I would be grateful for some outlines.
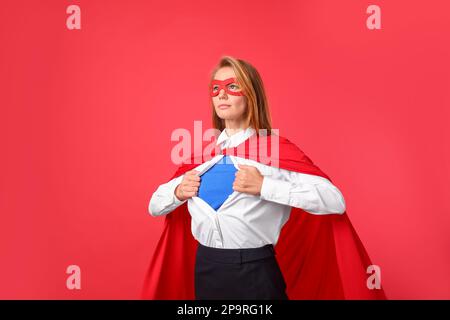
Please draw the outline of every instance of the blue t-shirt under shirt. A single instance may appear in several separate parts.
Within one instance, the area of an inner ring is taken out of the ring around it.
[[[200,186],[198,192],[198,197],[199,197],[206,202],[215,210],[217,210],[233,192],[232,185],[235,178],[235,174],[237,170],[234,165],[229,156],[224,156],[220,161],[215,164],[204,173],[201,176]]]

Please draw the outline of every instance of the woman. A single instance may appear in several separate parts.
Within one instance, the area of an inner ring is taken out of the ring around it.
[[[153,216],[167,215],[165,229],[157,248],[147,278],[143,293],[144,297],[156,298],[207,299],[288,299],[287,284],[291,285],[292,298],[305,297],[310,293],[317,298],[338,298],[343,295],[342,276],[331,268],[339,269],[337,259],[331,264],[327,263],[336,256],[332,242],[333,230],[321,241],[309,241],[319,234],[305,237],[298,248],[299,239],[284,240],[280,250],[275,250],[282,229],[294,212],[303,219],[297,224],[307,230],[306,234],[326,229],[332,220],[312,220],[304,215],[317,216],[342,216],[346,210],[345,202],[341,192],[321,170],[299,149],[286,139],[275,135],[272,131],[267,100],[261,77],[255,68],[246,61],[224,56],[212,73],[210,90],[214,128],[221,131],[216,141],[219,152],[210,159],[181,166],[172,179],[158,187],[152,196],[149,205],[149,213]],[[265,138],[271,146],[275,140],[279,145],[279,153],[268,160],[277,160],[277,165],[263,163],[262,157],[249,158],[250,141],[262,142]],[[284,260],[302,254],[312,257],[308,263]],[[352,258],[369,262],[362,247]],[[322,276],[313,278],[308,267],[315,264]],[[317,242],[322,242],[319,258],[310,253],[311,249],[319,249]],[[275,255],[281,256],[281,252],[286,252],[281,269]],[[226,150],[236,150],[240,146],[245,146],[239,154],[228,154]],[[347,231],[346,239],[358,244],[357,236],[348,236]],[[175,284],[173,277],[178,275],[180,283]],[[186,202],[191,220],[186,218]],[[196,252],[192,271],[192,252]],[[318,282],[327,281],[329,289]],[[169,217],[176,212],[177,218]],[[290,271],[289,266],[298,266]],[[311,281],[314,288],[310,290]]]

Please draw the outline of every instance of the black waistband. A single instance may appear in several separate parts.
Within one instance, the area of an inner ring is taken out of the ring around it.
[[[208,247],[203,245],[199,243],[198,248],[199,252],[198,253],[210,260],[218,262],[227,263],[242,263],[272,257],[276,254],[272,244],[268,244],[264,246],[256,248],[229,249],[223,248],[218,248]]]

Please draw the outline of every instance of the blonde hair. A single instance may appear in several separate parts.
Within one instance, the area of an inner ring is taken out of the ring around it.
[[[236,79],[243,92],[246,99],[247,105],[245,116],[247,125],[253,127],[258,134],[258,129],[267,129],[267,133],[270,135],[272,130],[268,103],[263,83],[259,72],[249,63],[243,60],[234,58],[230,56],[223,56],[220,60],[218,64],[213,70],[211,74],[210,83],[214,78],[216,72],[223,67],[231,67],[234,71],[236,75]],[[221,131],[225,128],[225,123],[223,119],[219,118],[215,111],[213,103],[211,98],[212,114],[212,119],[213,127]]]

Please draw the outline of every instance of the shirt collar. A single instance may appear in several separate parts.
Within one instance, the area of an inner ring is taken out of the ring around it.
[[[220,135],[218,136],[217,141],[217,145],[221,144],[222,149],[225,148],[230,148],[238,146],[240,144],[246,140],[255,133],[255,130],[251,127],[249,127],[236,133],[230,136],[226,133],[226,129],[223,129]]]

